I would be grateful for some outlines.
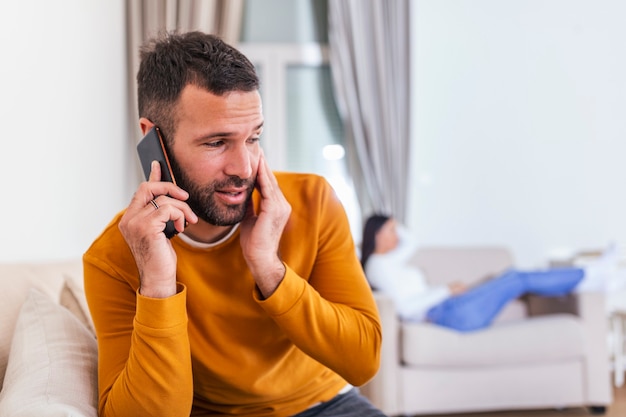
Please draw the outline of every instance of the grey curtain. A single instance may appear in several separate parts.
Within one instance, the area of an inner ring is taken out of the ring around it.
[[[234,45],[239,41],[243,12],[244,0],[127,0],[126,4],[127,46],[128,107],[129,133],[131,152],[131,166],[135,166],[138,181],[143,181],[143,177],[136,154],[135,147],[141,136],[141,132],[138,127],[136,75],[139,67],[139,47],[146,40],[161,32],[173,30],[183,31],[197,30],[218,35],[228,43]]]
[[[364,217],[375,211],[392,215],[401,222],[405,222],[408,190],[408,167],[410,151],[410,111],[409,4],[409,0],[329,0],[329,38],[330,60],[334,89],[339,110],[345,126],[349,169],[353,178]]]

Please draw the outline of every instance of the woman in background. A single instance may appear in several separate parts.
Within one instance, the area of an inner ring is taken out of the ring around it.
[[[366,221],[363,232],[361,262],[371,286],[392,298],[401,319],[408,321],[426,321],[461,331],[477,330],[488,326],[507,303],[527,293],[549,296],[565,295],[573,291],[603,291],[613,277],[616,269],[616,250],[610,250],[605,253],[595,262],[583,268],[562,268],[533,271],[508,270],[501,275],[469,289],[463,283],[453,283],[448,285],[430,286],[419,269],[409,264],[409,260],[416,250],[416,245],[404,228],[400,227],[392,217],[384,215],[373,215]]]

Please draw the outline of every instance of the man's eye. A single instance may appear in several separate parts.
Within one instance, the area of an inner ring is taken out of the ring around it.
[[[205,143],[205,146],[213,148],[216,148],[222,146],[224,143],[224,141],[220,140],[218,141],[209,142]]]
[[[255,143],[260,141],[260,137],[251,137],[253,138],[249,138],[248,141],[250,143]]]

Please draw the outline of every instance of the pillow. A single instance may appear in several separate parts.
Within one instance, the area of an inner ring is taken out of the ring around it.
[[[61,291],[59,303],[72,313],[89,329],[91,333],[95,335],[95,328],[90,313],[86,299],[82,279],[77,279],[68,275],[65,279],[63,287]]]
[[[53,302],[50,297],[35,289],[31,289],[20,311],[15,328],[3,387],[0,393],[0,417],[75,417],[90,416],[97,417],[97,346],[95,338],[85,326],[65,308]]]
[[[50,296],[53,300],[57,300],[66,274],[77,276],[82,276],[82,263],[80,258],[68,261],[32,262],[0,263],[0,391],[3,384],[3,380],[8,360],[12,337],[19,312],[31,288],[36,288]]]

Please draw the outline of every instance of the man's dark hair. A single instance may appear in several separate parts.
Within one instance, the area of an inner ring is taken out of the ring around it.
[[[232,91],[250,92],[259,89],[259,81],[254,66],[243,54],[214,35],[194,31],[185,33],[167,32],[149,41],[140,48],[140,66],[137,75],[139,116],[147,118],[160,127],[168,141],[172,142],[177,121],[173,109],[184,87],[189,84],[205,89],[209,92],[219,96]]]

